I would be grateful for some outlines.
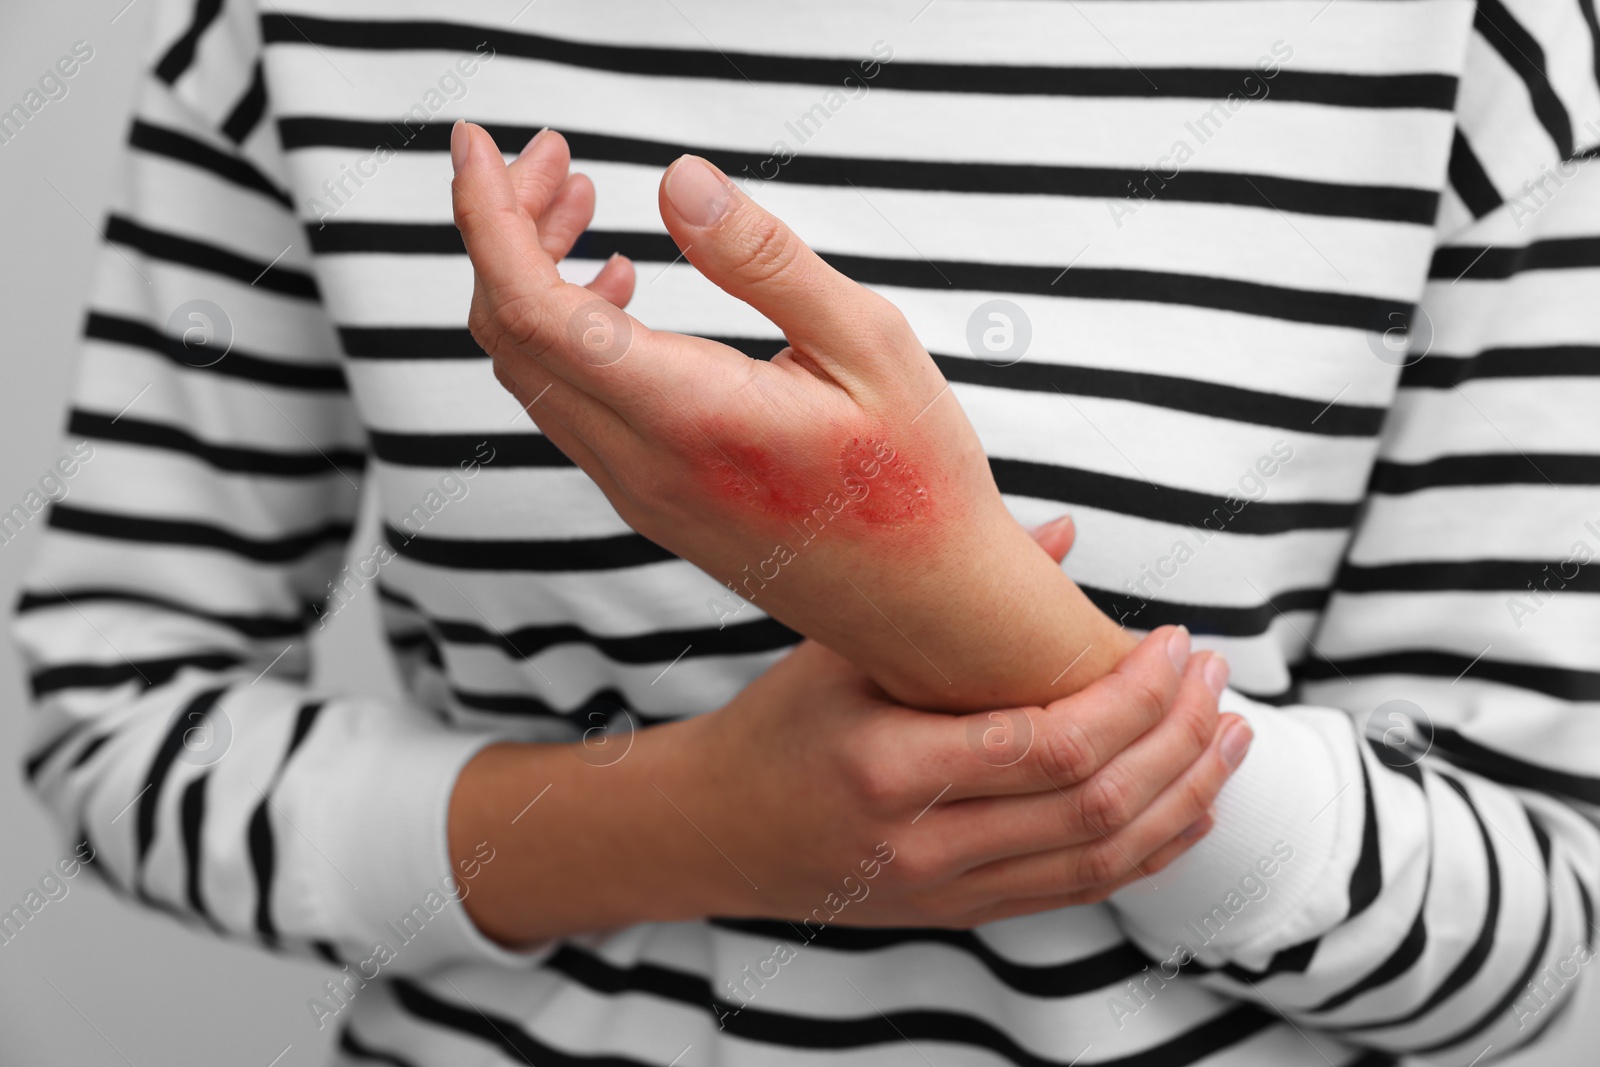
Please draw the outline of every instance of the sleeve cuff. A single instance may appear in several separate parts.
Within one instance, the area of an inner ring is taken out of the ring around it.
[[[1342,920],[1362,831],[1365,789],[1349,716],[1337,711],[1305,707],[1276,709],[1226,690],[1221,709],[1244,716],[1255,734],[1250,750],[1213,805],[1215,823],[1209,834],[1162,872],[1121,889],[1110,899],[1136,943],[1160,958],[1183,949],[1206,964],[1233,962],[1252,968],[1262,968],[1277,951],[1309,940]]]
[[[345,718],[338,773],[323,775],[320,801],[307,818],[305,842],[326,854],[285,868],[303,870],[311,882],[296,896],[323,912],[313,927],[343,931],[353,950],[379,956],[384,970],[417,973],[450,963],[483,962],[521,969],[551,951],[553,944],[520,951],[508,949],[484,936],[472,922],[458,894],[472,892],[468,876],[455,877],[448,844],[448,815],[451,796],[462,768],[486,745],[505,739],[495,734],[447,731],[418,715],[403,718],[393,707],[369,708]]]

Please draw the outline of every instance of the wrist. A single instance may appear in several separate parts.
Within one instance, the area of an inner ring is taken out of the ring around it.
[[[929,567],[911,602],[888,635],[890,655],[870,672],[893,697],[913,707],[959,712],[1044,703],[1075,692],[1109,672],[1137,643],[1137,639],[1104,614],[1008,514],[1004,523],[978,539],[983,551],[971,546],[954,554],[945,567]]]

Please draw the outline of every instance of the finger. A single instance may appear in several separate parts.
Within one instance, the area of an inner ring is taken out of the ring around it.
[[[555,196],[569,176],[570,162],[570,149],[561,134],[547,128],[540,131],[530,140],[519,155],[507,168],[518,202],[530,218],[539,219],[544,215]]]
[[[997,897],[1041,896],[1125,884],[1130,876],[1144,878],[1143,863],[1207,814],[1224,784],[1243,758],[1238,741],[1228,742],[1226,737],[1234,730],[1246,731],[1244,749],[1248,749],[1248,726],[1237,716],[1228,715],[1228,723],[1219,725],[1216,739],[1199,760],[1123,830],[1080,846],[1000,860],[975,869],[959,880],[974,879],[969,889]],[[1236,757],[1232,763],[1224,756],[1225,750]]]
[[[462,120],[452,131],[452,160],[457,170],[452,186],[455,217],[484,299],[475,301],[469,324],[476,342],[497,361],[497,375],[538,379],[531,364],[573,385],[615,410],[640,419],[676,409],[719,364],[745,367],[751,362],[734,349],[701,339],[664,334],[659,342],[648,328],[590,289],[564,281],[540,242],[536,224],[521,208],[506,166],[488,133]]]
[[[561,284],[554,263],[539,244],[534,214],[525,214],[511,175],[491,137],[480,126],[459,120],[452,131],[451,150],[456,173],[452,183],[453,214],[475,268],[486,282],[491,296],[497,290],[515,292],[529,284],[549,288]]]
[[[989,901],[966,914],[955,925],[961,928],[969,928],[1014,917],[1102,902],[1122,888],[1159,872],[1201,840],[1213,827],[1213,818],[1208,814],[1187,828],[1118,880],[1109,884],[1068,893],[1039,897],[1024,897]]]
[[[781,329],[792,345],[829,364],[829,370],[842,370],[866,357],[861,353],[882,352],[909,330],[889,304],[824,262],[788,226],[739,191],[720,170],[698,156],[682,156],[667,170],[660,186],[659,209],[668,230],[691,263],[714,284],[755,308]]]
[[[537,222],[542,247],[551,258],[559,262],[570,253],[576,241],[592,220],[596,202],[593,182],[584,174],[570,174],[551,198]]]
[[[1067,787],[1085,780],[1163,718],[1176,693],[1189,656],[1189,634],[1183,627],[1162,627],[1151,633],[1108,674],[1077,693],[1053,702],[1043,709],[1015,709],[955,717],[928,727],[939,735],[922,748],[921,770],[940,787],[950,783],[949,799],[1028,793]]]
[[[1065,514],[1055,520],[1030,528],[1028,532],[1055,562],[1060,563],[1070,550],[1075,539],[1075,527],[1071,514]]]
[[[624,308],[631,300],[636,286],[636,271],[630,259],[615,252],[594,279],[586,285],[588,289],[617,307]]]
[[[1217,724],[1216,700],[1227,677],[1211,666],[1223,662],[1207,652],[1191,658],[1169,711],[1158,724],[1083,783],[1063,789],[1050,789],[1021,796],[987,797],[958,801],[929,814],[929,819],[965,870],[1006,857],[1085,844],[1128,825],[1201,757],[1213,740]]]

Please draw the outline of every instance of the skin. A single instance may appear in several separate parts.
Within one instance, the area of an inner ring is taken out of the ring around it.
[[[509,168],[482,129],[460,123],[453,142],[456,217],[477,271],[471,325],[500,377],[554,442],[593,477],[631,526],[726,581],[810,638],[722,710],[636,735],[623,759],[598,767],[571,745],[490,746],[463,770],[450,807],[451,854],[464,857],[483,839],[508,846],[474,885],[467,910],[486,934],[510,945],[644,921],[741,914],[804,920],[841,875],[880,857],[872,895],[839,921],[883,925],[963,925],[1095,900],[1171,861],[1209,829],[1209,805],[1248,747],[1248,727],[1216,710],[1227,666],[1209,653],[1190,657],[1187,632],[1163,628],[1139,644],[1093,608],[1058,566],[1072,539],[1070,520],[1027,533],[1005,511],[974,433],[923,349],[892,305],[827,268],[778,221],[729,188],[729,209],[711,226],[695,226],[675,208],[663,182],[662,217],[697,269],[780,325],[792,345],[767,365],[705,340],[652,332],[622,312],[635,284],[632,264],[615,256],[587,287],[562,282],[554,269],[591,218],[594,194],[557,133],[543,132]],[[998,759],[986,741],[998,731],[1028,739]]]
[[[660,197],[663,221],[697,270],[782,328],[791,345],[766,363],[709,340],[650,330],[616,305],[631,294],[632,266],[614,259],[587,288],[561,280],[555,262],[571,246],[542,232],[538,221],[568,182],[569,153],[560,135],[547,131],[509,169],[486,131],[458,124],[453,151],[462,162],[453,184],[455,216],[477,277],[469,324],[500,378],[548,436],[592,478],[631,527],[710,573],[779,620],[850,659],[891,695],[912,707],[964,711],[1044,701],[1076,691],[1127,655],[1135,640],[1097,609],[1013,519],[1001,499],[979,440],[934,363],[894,305],[828,267],[783,224],[714,173],[726,210],[713,224],[696,226],[675,204],[671,191],[710,166],[687,156],[667,170]],[[863,475],[859,460],[890,455],[874,478]]]
[[[898,706],[853,665],[815,642],[805,641],[726,706],[706,715],[645,730],[600,746],[501,744],[488,747],[463,769],[449,812],[451,855],[465,858],[484,840],[497,848],[497,862],[483,867],[464,905],[480,931],[506,945],[529,945],[571,933],[718,915],[874,926],[969,927],[1017,915],[1104,900],[1117,889],[1163,868],[1211,829],[1210,805],[1237,764],[1226,759],[1223,739],[1238,717],[1217,714],[1216,699],[1227,677],[1221,660],[1205,652],[1190,656],[1186,632],[1166,627],[1150,635],[1110,673],[1079,693],[1045,705],[961,717]],[[853,897],[836,919],[816,911],[833,893]]]

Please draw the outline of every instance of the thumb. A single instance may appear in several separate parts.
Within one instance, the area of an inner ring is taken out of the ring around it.
[[[753,307],[781,329],[792,345],[831,364],[843,365],[867,352],[881,351],[892,340],[889,331],[904,321],[888,302],[828,265],[785,224],[742,193],[719,169],[700,157],[685,154],[665,171],[658,202],[663,221],[686,257],[709,281]]]
[[[1075,525],[1069,513],[1054,520],[1029,529],[1029,533],[1055,562],[1060,563],[1071,548],[1075,539]]]

